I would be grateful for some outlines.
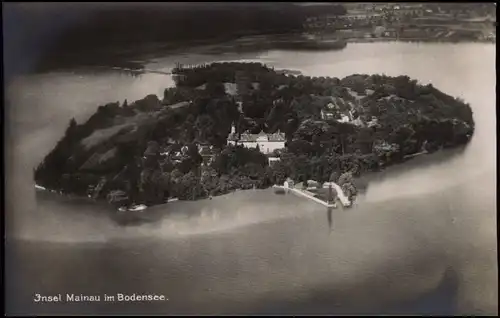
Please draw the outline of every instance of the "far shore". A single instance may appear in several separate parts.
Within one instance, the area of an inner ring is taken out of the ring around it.
[[[278,48],[274,48],[272,43],[268,43],[273,34],[259,37],[250,36],[229,40],[218,39],[202,41],[178,43],[155,43],[148,47],[147,51],[138,52],[136,48],[132,49],[128,48],[113,48],[118,53],[112,53],[112,47],[98,52],[80,52],[69,55],[62,56],[48,65],[44,65],[40,71],[60,69],[71,69],[77,67],[94,67],[109,64],[110,67],[120,67],[129,68],[132,62],[135,68],[139,69],[156,58],[180,54],[199,54],[216,55],[226,53],[257,53],[272,50],[283,50]],[[385,42],[389,43],[396,42],[406,43],[411,42],[450,44],[465,43],[486,43],[495,44],[497,40],[456,40],[436,38],[397,38],[393,37],[373,38],[352,38],[344,37],[343,40],[347,42],[347,46],[351,43],[380,43]],[[328,50],[331,51],[341,50],[344,48],[337,48]],[[325,51],[325,49],[319,49],[316,51]],[[308,50],[312,52],[317,50]]]
[[[188,53],[199,54],[217,54],[222,52],[233,51],[257,52],[267,50],[282,50],[277,48],[273,48],[272,44],[266,44],[267,39],[248,37],[250,38],[242,38],[225,42],[214,43],[206,45],[202,45],[188,46],[184,48]],[[460,40],[441,38],[400,38],[392,37],[370,38],[347,38],[345,37],[342,39],[348,43],[366,43],[399,42],[407,43],[408,42],[437,43],[488,43],[495,44],[496,40],[470,40],[468,39]],[[241,41],[245,41],[245,45],[241,45]],[[332,52],[340,49],[331,49]],[[317,50],[321,52],[326,50]],[[176,51],[180,53],[180,49]]]
[[[449,44],[458,43],[487,43],[494,44],[497,42],[494,40],[460,40],[441,38],[403,38],[387,37],[382,38],[349,38],[345,40],[349,43],[369,43],[392,42],[411,42],[434,43],[451,43]]]

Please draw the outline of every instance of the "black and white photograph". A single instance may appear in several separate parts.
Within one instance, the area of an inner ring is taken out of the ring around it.
[[[101,315],[399,315],[498,316],[496,60],[496,2],[9,2],[3,2],[3,39],[5,199],[4,226],[5,316]]]

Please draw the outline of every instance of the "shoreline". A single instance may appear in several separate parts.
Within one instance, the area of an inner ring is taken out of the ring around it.
[[[54,161],[45,162],[36,169],[35,173],[36,181],[42,182],[34,186],[39,189],[44,189],[43,185],[53,188],[56,192],[70,193],[71,191],[74,195],[83,196],[87,196],[88,192],[92,190],[93,197],[112,206],[116,206],[119,202],[130,201],[128,204],[133,203],[134,207],[128,207],[128,210],[145,209],[144,203],[151,206],[160,204],[167,203],[165,195],[166,189],[171,192],[171,187],[178,183],[182,185],[175,189],[174,190],[178,192],[174,196],[179,196],[187,200],[192,201],[208,197],[210,192],[217,195],[238,191],[236,188],[244,189],[250,187],[261,187],[265,186],[267,188],[271,187],[273,183],[282,183],[277,181],[274,175],[270,177],[259,170],[258,175],[234,174],[229,169],[233,167],[220,169],[219,169],[214,176],[214,172],[210,172],[214,178],[207,190],[207,188],[198,191],[196,187],[200,186],[200,177],[196,175],[193,176],[189,179],[176,180],[175,183],[171,183],[158,186],[164,188],[148,188],[142,193],[134,196],[133,190],[120,190],[121,193],[117,199],[114,194],[110,198],[109,194],[112,189],[110,188],[106,190],[102,196],[101,196],[103,185],[109,183],[111,177],[117,178],[117,171],[123,171],[123,164],[131,165],[127,162],[117,161],[112,163],[112,166],[108,167],[105,171],[94,169],[98,166],[90,166],[91,171],[87,178],[80,181],[75,181],[75,187],[67,185],[67,182],[62,182],[62,177],[72,177],[71,174],[78,170],[60,170],[59,165],[59,161]],[[110,138],[117,134],[118,129],[122,129],[123,123],[114,121],[107,123],[107,125],[96,126],[94,122],[88,120],[85,124],[77,125],[74,119],[70,121],[70,127],[73,130],[67,130],[66,134],[63,138],[68,142],[68,145],[74,148],[78,143],[88,146],[87,139],[92,139],[94,144],[103,143],[103,141],[109,142],[102,147],[118,147],[110,142],[112,141],[123,142],[123,139],[110,140]],[[121,108],[118,102],[99,107],[97,114],[102,114],[103,112],[99,113],[102,109],[111,111],[105,116],[114,115],[113,119],[119,116],[128,116],[131,108],[135,113],[133,119],[130,121],[139,125],[145,125],[143,118],[139,116],[146,112],[149,113],[148,118],[152,120],[155,124],[159,120],[163,120],[162,113],[156,110],[165,109],[165,105],[170,105],[172,109],[175,105],[169,96],[166,96],[163,101],[159,100],[157,96],[151,95],[147,95],[144,99],[136,101],[132,105]],[[465,115],[459,114],[454,116],[461,119],[454,119],[453,124],[462,122],[464,129],[456,133],[454,126],[449,129],[453,129],[453,135],[447,139],[433,139],[431,136],[429,143],[435,143],[436,147],[456,146],[469,140],[472,133],[473,121],[469,106],[462,101],[453,98],[448,104],[448,100],[443,100],[443,107],[449,107],[453,106],[460,107],[464,107],[464,111],[468,111]],[[168,146],[165,146],[173,141],[172,137],[169,137],[168,142],[163,134],[167,134],[170,132],[167,131],[155,136],[143,134],[130,134],[136,138],[141,138],[146,139],[140,142],[147,142],[151,141],[151,143],[146,150],[138,150],[143,153],[142,158],[149,160],[155,160],[154,163],[158,165],[152,168],[147,166],[149,161],[139,162],[137,173],[141,173],[141,180],[131,181],[140,184],[139,182],[143,182],[142,177],[143,179],[143,169],[157,169],[162,167],[160,162],[159,166],[156,162],[159,160],[162,149]],[[366,172],[370,171],[379,170],[378,167],[385,167],[394,165],[402,162],[401,158],[404,153],[392,147],[383,146],[387,148],[380,148],[381,154],[378,153],[376,148],[371,149],[367,154],[373,162],[369,162],[369,166],[363,162],[359,162],[358,166]],[[250,70],[245,69],[245,72],[261,72],[256,74],[261,74],[263,70],[268,74],[275,76],[276,72],[275,70],[258,63],[248,64],[238,62],[240,63],[228,64],[214,63],[214,69],[210,69],[209,76],[217,76],[212,73],[221,71],[223,75],[220,81],[235,81],[234,77],[231,73],[227,74],[222,72],[221,70],[225,70],[227,73],[227,69],[236,70],[243,65],[246,67],[251,66]],[[75,162],[80,166],[79,170],[88,169],[87,164],[89,155],[92,154],[92,159],[98,158],[102,158],[103,155],[109,156],[107,151],[105,155],[102,149],[87,150],[90,152],[89,153],[83,152],[81,156],[87,156],[85,157],[76,157]],[[189,74],[193,73],[197,76],[201,76],[201,80],[209,80],[202,77],[208,75],[202,72],[202,76],[197,73],[199,69],[203,70],[212,66],[205,65],[198,68],[192,67],[183,68],[179,67],[172,71],[178,75],[187,77]],[[435,98],[442,100],[442,95],[446,97],[449,96],[436,89],[429,87],[424,91],[428,94],[433,94]],[[306,112],[297,117],[297,122],[301,125],[315,116],[315,114]],[[189,163],[190,165],[186,171],[180,174],[182,176],[186,175],[188,171],[190,172],[200,168],[201,161],[194,161]],[[231,146],[228,153],[221,153],[222,149],[227,148],[222,145],[217,149],[207,154],[212,158],[222,154],[224,155],[231,154]],[[342,200],[342,196],[345,199],[344,189],[340,189],[337,185],[333,184],[344,206],[349,206],[350,204],[349,200]],[[324,181],[328,180],[328,175],[324,176],[324,170],[319,173],[313,173],[309,172],[305,175],[311,177],[313,174],[318,181]],[[316,78],[305,77],[295,79],[299,82],[302,82],[313,85],[314,80],[321,81],[321,78]],[[128,176],[124,177],[115,184],[110,186],[116,189],[127,189],[124,185]],[[364,160],[366,157],[361,158],[362,153],[358,154],[356,146],[352,150],[356,149],[356,153],[353,152],[352,156],[347,157],[348,160]],[[225,176],[230,184],[220,187],[214,186],[215,181],[219,182],[219,178],[221,178]],[[275,80],[273,89],[279,89],[277,85],[279,84],[288,83],[282,78],[277,77],[269,80]],[[442,123],[450,123],[450,119],[446,116],[454,113],[450,111],[449,114],[438,117],[438,124]],[[258,159],[263,161],[258,161],[258,165],[266,166],[265,157],[260,150],[256,150],[259,155]],[[181,98],[188,99],[188,100],[194,98],[198,95],[194,89]],[[172,157],[168,157],[169,164],[173,165],[172,169],[175,169],[180,161]],[[345,170],[351,170],[352,168],[340,166],[332,169],[337,173],[347,172]],[[408,77],[403,77],[401,84],[414,86],[411,87],[415,87],[418,84],[410,82]],[[194,113],[194,116],[199,116],[199,110],[195,108],[196,109],[187,109],[184,115]],[[273,103],[276,101],[276,97],[270,94],[265,96],[266,102]],[[194,84],[179,82],[176,86],[185,84],[187,86],[191,85],[191,88],[196,88],[200,83],[196,80]],[[57,154],[52,158],[69,160],[64,157],[72,154],[70,153]],[[303,171],[301,174],[287,173],[283,176],[288,176],[297,179],[304,175]],[[326,92],[324,82],[322,82],[321,91],[320,93],[334,95],[336,93]],[[385,94],[397,94],[396,88],[392,88],[392,91],[384,89]],[[411,157],[415,157],[425,153],[420,152],[418,153],[414,153],[410,156],[407,156],[403,159],[408,159]],[[408,99],[417,100],[418,94],[414,94],[403,99]],[[344,132],[346,135],[360,132],[357,129],[353,128],[351,132]],[[280,141],[284,143],[278,146],[282,148],[287,148],[284,137]],[[425,120],[422,130],[428,129],[428,119]],[[328,117],[325,121],[319,123],[322,125],[331,124],[335,121],[328,122]],[[323,164],[331,164],[331,161],[326,162],[327,157],[318,160],[326,160],[319,163]],[[237,161],[233,166],[239,168],[244,164]],[[68,175],[57,176],[57,173],[66,171]],[[384,124],[391,125],[395,124],[387,119],[387,123],[382,122],[382,127]],[[384,133],[382,137],[378,137],[386,144],[387,144]],[[385,77],[383,81],[395,80],[391,77]],[[382,84],[378,83],[377,85],[371,84],[373,89],[377,88]],[[140,103],[145,101],[149,103],[146,108]],[[171,116],[174,121],[179,121],[179,117]],[[127,159],[132,160],[136,160],[134,156],[130,155]],[[158,191],[158,189],[165,192],[158,194],[151,191]],[[194,137],[190,138],[195,138],[192,142],[196,144],[200,142]],[[134,144],[134,147],[143,147],[143,144]],[[416,149],[411,149],[405,153],[410,153],[414,151],[419,151]],[[222,136],[226,132],[215,130]],[[434,114],[424,109],[424,114]],[[291,160],[296,160],[296,154],[291,156]],[[306,94],[308,90],[304,89],[300,94]],[[368,77],[368,78],[363,79],[365,85],[367,80],[372,78]],[[349,86],[342,82],[342,84],[336,84],[342,86]],[[345,189],[346,193],[352,192],[350,189]],[[235,93],[227,93],[227,88],[224,96]],[[53,151],[57,151],[59,146],[59,143]],[[143,69],[144,71],[151,72],[151,69]],[[291,72],[291,70],[285,70],[280,71],[283,72]],[[372,116],[372,120],[376,120],[377,116]],[[270,171],[274,174],[275,171],[271,167]],[[234,104],[234,111],[236,114],[236,104]],[[367,119],[363,119],[365,124],[368,123]],[[347,77],[340,81],[346,80],[351,80]],[[101,117],[94,117],[97,119],[101,118],[105,115],[100,115]],[[202,133],[206,127],[202,129],[198,128]],[[353,196],[357,189],[353,188]],[[184,130],[189,128],[181,125]],[[109,131],[110,129],[113,134],[105,133]],[[279,120],[283,121],[287,118],[280,118]],[[375,100],[381,99],[376,95]],[[298,129],[303,126],[299,126],[293,129]],[[256,64],[259,69],[254,69]],[[179,115],[178,113],[174,113],[171,115]],[[402,125],[399,121],[396,125]],[[313,163],[306,161],[308,165]],[[269,94],[270,89],[265,91]],[[73,156],[78,156],[77,154],[73,153]],[[167,72],[162,72],[162,74],[167,74]],[[345,101],[344,97],[341,97],[341,99]],[[164,138],[160,140],[154,138]],[[355,97],[352,92],[350,95]],[[67,179],[65,180],[72,181],[72,179]],[[414,129],[418,131],[419,127]],[[86,163],[83,166],[81,162]],[[165,172],[161,171],[159,172],[162,174]],[[316,197],[314,194],[310,197]],[[350,108],[353,109],[352,103]],[[187,72],[183,72],[184,68]],[[314,85],[318,85],[318,83],[314,83]],[[418,88],[422,88],[422,86],[418,86]],[[173,92],[177,92],[175,88]],[[170,89],[167,93],[171,93]],[[234,116],[230,114],[226,116]],[[323,125],[320,129],[324,129]],[[267,153],[269,153],[269,149],[268,147]],[[341,151],[345,151],[343,147]],[[314,164],[318,164],[317,160]],[[100,182],[96,182],[99,178]],[[105,199],[105,195],[109,195]],[[437,93],[442,94],[437,96]],[[114,153],[110,156],[115,156]],[[310,153],[305,156],[310,156]],[[84,171],[83,174],[88,173]],[[123,208],[119,210],[126,210]],[[330,85],[336,85],[334,84],[327,84]],[[149,99],[153,96],[152,100]],[[112,69],[118,69],[116,67]],[[403,109],[408,106],[404,106]],[[459,136],[462,139],[458,139]],[[53,157],[47,157],[50,159]],[[342,145],[344,146],[345,141]],[[126,151],[124,154],[127,155]],[[98,163],[101,164],[100,160]],[[350,127],[355,127],[351,125]],[[173,136],[178,136],[174,134]]]
[[[369,187],[371,183],[377,183],[384,180],[389,177],[397,176],[403,173],[410,167],[413,169],[420,169],[429,165],[436,164],[441,164],[460,155],[464,152],[468,145],[464,145],[456,147],[443,149],[431,152],[422,152],[411,155],[409,155],[400,162],[385,166],[376,171],[367,171],[356,177],[352,177],[359,194],[365,193]]]
[[[399,167],[414,158],[423,157],[429,157],[437,152],[430,153],[426,152],[412,155],[404,161],[387,166],[377,171],[368,171],[353,179],[353,181],[359,194],[365,193],[370,183],[380,180],[387,172],[388,168]],[[243,191],[257,190],[255,189],[235,189],[235,190],[215,196],[201,198],[194,200],[181,200],[177,198],[171,198],[166,202],[158,204],[147,206],[143,204],[138,204],[135,206],[145,206],[145,208],[137,211],[126,209],[121,212],[137,212],[154,209],[167,206],[169,203],[178,202],[190,202],[210,200],[218,197],[222,197]],[[274,184],[274,185],[258,190],[268,190],[279,189],[288,190],[298,195],[312,200],[329,208],[338,208],[336,203],[330,204],[303,191],[295,188],[286,188],[282,186]],[[345,195],[341,187],[337,184],[333,183],[334,188],[339,194],[336,199],[340,201],[343,207],[350,207],[354,205],[355,200],[351,201]],[[34,183],[35,191],[54,194],[62,197],[67,196],[60,191],[49,189]],[[90,199],[96,203],[101,203],[113,208],[113,205],[104,200],[98,200]],[[67,194],[76,199],[88,199],[90,197],[73,194]],[[115,207],[116,212],[121,211],[119,207]],[[340,199],[341,195],[344,199]]]
[[[61,56],[63,61],[59,65],[51,63],[40,66],[36,73],[50,72],[51,71],[102,66],[102,59],[110,61],[110,67],[117,67],[130,68],[131,63],[138,67],[137,72],[142,67],[158,58],[171,56],[177,54],[198,54],[215,55],[225,53],[256,53],[275,50],[282,51],[305,51],[300,49],[282,49],[272,41],[272,35],[265,38],[253,38],[249,39],[244,37],[230,40],[225,40],[184,43],[182,46],[170,45],[168,43],[156,44],[156,51],[150,50],[143,52],[134,52],[135,49],[125,48],[117,48],[118,51],[126,51],[126,54],[110,54],[105,51],[93,53],[99,55],[94,57],[79,53]],[[467,43],[496,44],[496,40],[459,40],[419,38],[350,38],[346,37],[341,39],[346,42],[346,47],[340,48],[328,48],[310,49],[304,50],[312,52],[340,51],[346,48],[349,44],[356,43],[413,43],[460,44]]]
[[[461,154],[468,147],[465,145],[452,148],[447,148],[431,152],[421,152],[406,156],[402,162],[395,162],[389,165],[381,167],[378,171],[365,171],[358,176],[353,178],[353,182],[358,192],[358,195],[365,193],[369,187],[371,183],[375,183],[385,179],[388,173],[399,175],[411,162],[413,167],[418,167],[427,165],[429,161],[437,163],[447,160]],[[103,204],[113,209],[114,206],[105,200],[97,200],[91,199],[87,196],[83,196],[74,194],[65,194],[60,191],[46,188],[34,182],[35,192],[48,193],[62,197],[77,199],[91,200],[93,202]],[[177,198],[171,198],[166,202],[149,206],[141,211],[160,208],[164,208],[169,204],[175,202],[192,202],[209,200],[234,194],[242,191],[257,190],[255,189],[236,189],[229,192],[214,196],[201,198],[194,200],[180,200]],[[266,190],[271,191],[277,188],[285,189],[283,186],[274,185],[258,190]],[[321,200],[313,198],[322,202],[316,202],[328,207],[334,207]],[[299,196],[307,196],[307,193],[300,192]],[[353,206],[356,200],[352,200],[349,206]],[[340,186],[337,190],[343,192]],[[114,210],[118,212],[117,206]],[[294,189],[296,191],[302,191],[298,189]]]
[[[365,38],[346,38],[345,41],[349,43],[375,43],[392,42],[396,43],[400,42],[405,43],[411,42],[422,43],[430,43],[449,44],[472,43],[496,44],[496,39],[495,41],[491,40],[457,40],[445,39],[423,38]]]
[[[272,188],[277,189],[283,189],[285,192],[285,194],[292,193],[311,200],[324,206],[328,208],[337,208],[336,202],[331,204],[328,203],[320,199],[313,196],[312,193],[306,193],[309,191],[306,191],[294,188],[290,188],[282,186],[277,185],[273,185]]]
[[[293,49],[282,49],[273,39],[273,34],[264,39],[246,38],[242,37],[235,40],[228,41],[203,45],[185,46],[186,53],[205,54],[217,54],[223,52],[255,52],[279,50],[285,51],[289,50],[296,51],[301,51],[301,48]],[[394,42],[409,43],[413,42],[422,43],[456,44],[463,43],[473,43],[496,44],[496,40],[468,40],[470,39],[459,40],[442,38],[398,38],[394,37],[374,38],[359,38],[339,37],[338,39],[345,42],[346,46],[339,48],[339,47],[324,49],[326,48],[307,49],[307,51],[339,51],[344,49],[351,43],[389,43]],[[316,41],[320,44],[324,42],[328,44],[328,41]],[[174,53],[173,51],[171,52],[164,52],[167,54]],[[293,41],[288,42],[293,43]]]

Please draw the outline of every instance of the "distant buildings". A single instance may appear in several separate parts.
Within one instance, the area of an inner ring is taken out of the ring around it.
[[[351,122],[351,123],[357,126],[361,127],[365,127],[365,123],[362,121],[360,117],[358,117]]]
[[[378,119],[374,116],[373,115],[371,119],[368,123],[367,121],[367,124],[369,128],[374,127],[378,127],[381,125],[378,123]]]
[[[268,160],[269,167],[270,165],[271,167],[275,164],[280,161],[280,158],[278,157],[269,157]]]
[[[236,134],[236,130],[233,124],[232,128],[231,133],[228,138],[227,144],[236,145],[236,144],[241,145],[247,148],[258,148],[262,153],[267,154],[273,153],[276,150],[285,148],[285,134],[278,131],[277,133],[271,134],[267,134],[262,131],[258,134],[251,134],[245,133],[240,135]]]
[[[162,146],[158,153],[159,158],[165,158],[169,160],[174,163],[180,163],[189,157],[188,151],[189,147],[186,145],[174,144],[173,142],[166,146]],[[211,144],[200,142],[202,143],[196,143],[197,152],[200,154],[203,160],[201,165],[210,165],[213,161],[218,151]]]
[[[375,37],[382,37],[384,34],[386,30],[386,28],[382,26],[378,26],[374,29],[373,33]]]
[[[338,104],[343,101],[336,99],[335,101],[332,97],[332,101],[322,108],[320,113],[323,120],[336,120],[342,123],[351,123],[360,126],[364,125],[363,124],[359,117],[354,109],[355,107],[353,103],[349,101],[343,108]],[[348,109],[345,108],[348,107]]]
[[[331,120],[335,119],[335,113],[334,111],[322,109],[321,112],[321,118],[324,120]]]
[[[338,122],[347,123],[351,121],[351,119],[348,115],[342,114],[341,115],[340,121],[339,119]]]
[[[338,104],[338,101],[333,97],[329,97],[323,101],[324,105],[321,110],[321,118],[324,120],[330,120],[337,119],[339,118],[339,114],[340,108]]]
[[[201,156],[203,160],[202,165],[207,166],[205,165],[210,165],[213,161],[215,157],[215,153],[214,148],[212,145],[200,144],[198,146],[198,151]]]
[[[388,29],[383,32],[383,37],[390,37],[392,38],[397,37],[397,31],[393,29]]]
[[[336,15],[331,15],[325,14],[327,15],[315,16],[307,18],[304,24],[304,28],[310,31],[323,30],[326,28],[330,28],[336,25],[336,24],[339,19],[340,18]]]

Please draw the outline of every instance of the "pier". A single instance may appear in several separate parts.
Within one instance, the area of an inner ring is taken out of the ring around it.
[[[304,197],[322,205],[328,208],[337,208],[337,203],[330,203],[315,197],[314,193],[307,190],[303,190],[295,188],[291,188],[287,186],[282,186],[274,185],[273,188],[279,188],[284,189],[285,193],[289,193],[290,192],[300,196]],[[331,187],[337,191],[337,199],[339,200],[343,207],[350,207],[352,203],[346,195],[338,184],[331,182],[330,181]]]
[[[328,203],[322,200],[315,197],[314,197],[312,193],[306,190],[301,190],[293,188],[289,189],[289,190],[298,195],[301,196],[305,197],[318,203],[321,204],[326,207],[331,208],[337,208],[337,206],[335,203],[331,204]]]
[[[345,194],[339,185],[335,183],[331,182],[332,187],[337,191],[337,196],[340,201],[344,207],[346,207],[351,206],[352,202],[349,199]]]

